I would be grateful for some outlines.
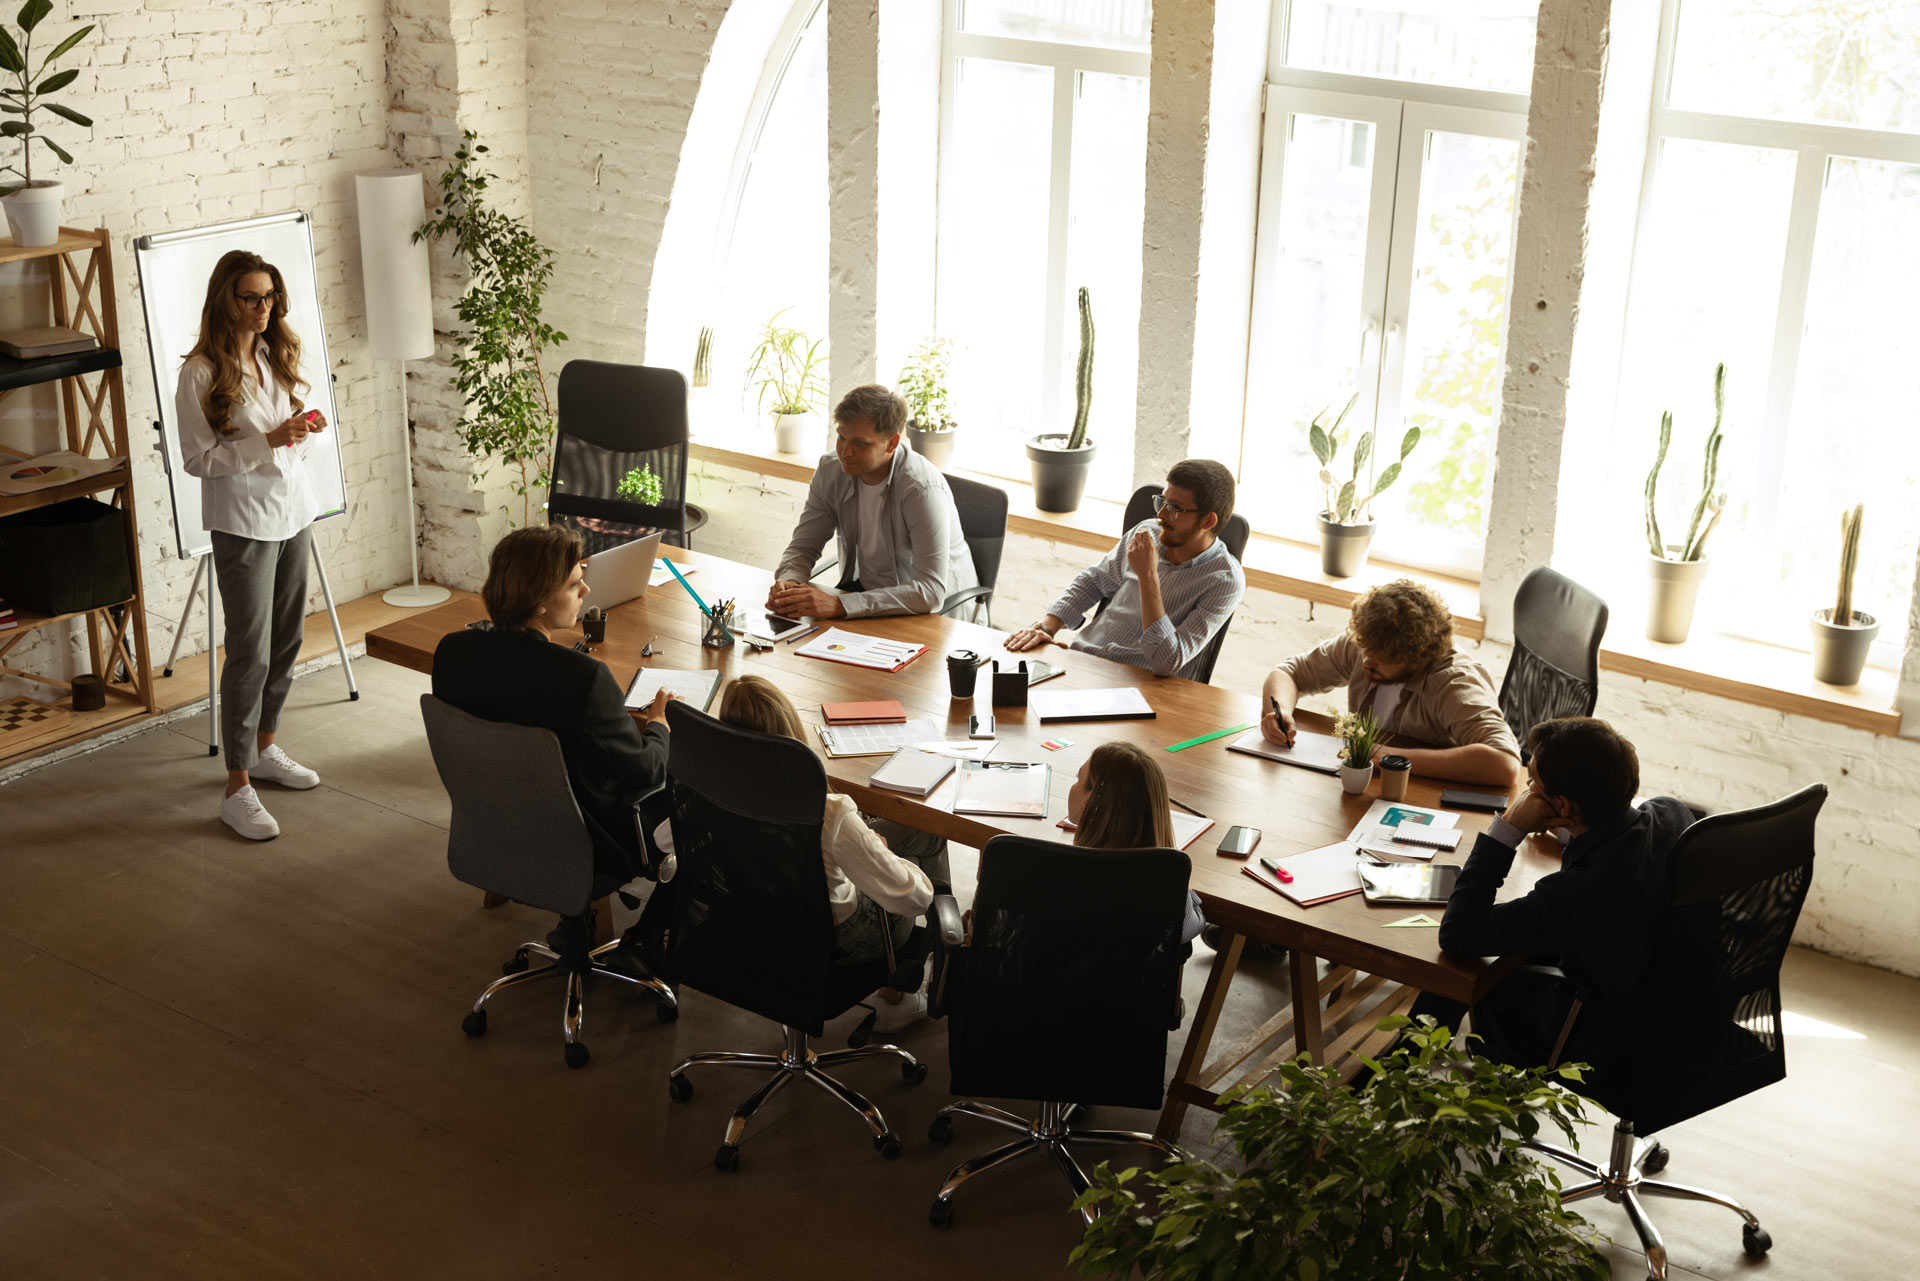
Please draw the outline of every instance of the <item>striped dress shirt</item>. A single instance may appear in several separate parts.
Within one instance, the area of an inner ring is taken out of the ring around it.
[[[1082,572],[1048,611],[1069,628],[1079,627],[1087,611],[1103,599],[1110,599],[1107,608],[1069,642],[1071,648],[1144,668],[1161,675],[1190,675],[1210,641],[1229,620],[1245,592],[1244,570],[1218,539],[1194,559],[1175,565],[1158,542],[1158,522],[1151,519],[1129,530],[1106,556]],[[1164,615],[1150,627],[1142,628],[1139,583],[1129,567],[1126,551],[1136,531],[1145,528],[1155,536]]]

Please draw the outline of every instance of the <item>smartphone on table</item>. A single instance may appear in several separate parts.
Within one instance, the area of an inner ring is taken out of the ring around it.
[[[1262,833],[1260,829],[1241,825],[1234,825],[1228,829],[1217,848],[1217,852],[1220,856],[1243,858],[1249,857],[1260,841]]]

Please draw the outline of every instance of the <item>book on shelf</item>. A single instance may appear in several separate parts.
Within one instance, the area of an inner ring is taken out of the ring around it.
[[[0,353],[18,359],[28,360],[93,351],[100,346],[97,339],[76,329],[62,326],[45,326],[0,331]]]

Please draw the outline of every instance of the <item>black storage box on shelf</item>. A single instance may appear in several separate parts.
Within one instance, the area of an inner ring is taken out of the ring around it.
[[[129,600],[133,595],[133,579],[127,551],[125,518],[122,510],[91,498],[77,498],[0,519],[0,595],[22,610],[49,616],[79,612]]]

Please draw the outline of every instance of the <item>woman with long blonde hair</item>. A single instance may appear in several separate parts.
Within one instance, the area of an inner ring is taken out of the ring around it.
[[[209,278],[198,340],[181,367],[175,401],[184,470],[202,480],[202,521],[211,534],[213,568],[224,607],[226,658],[220,681],[221,721],[228,777],[220,818],[247,839],[269,840],[281,830],[252,787],[256,779],[302,790],[318,785],[318,774],[292,760],[274,741],[304,630],[310,534],[318,503],[307,473],[308,438],[329,426],[319,410],[307,411],[298,394],[309,385],[299,376],[300,340],[286,323],[287,295],[281,271],[251,252],[234,249],[221,257]]]

